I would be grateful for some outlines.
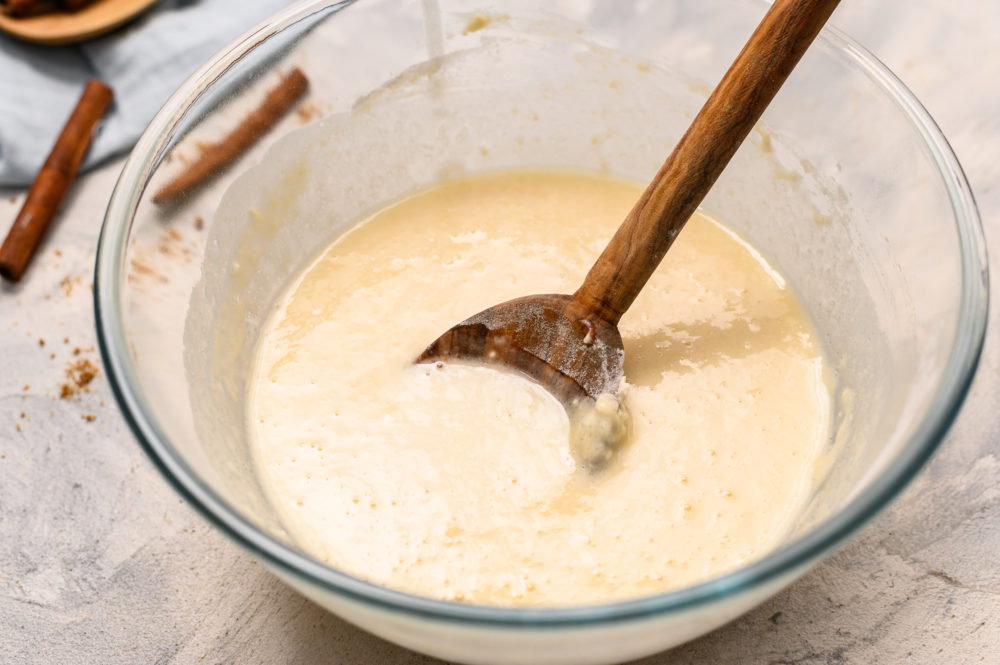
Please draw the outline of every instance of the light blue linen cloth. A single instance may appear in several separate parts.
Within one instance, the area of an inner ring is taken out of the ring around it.
[[[289,0],[161,0],[154,8],[129,25],[100,38],[75,45],[58,47],[30,45],[0,33],[0,185],[29,185],[40,168],[89,78],[99,78],[113,89],[115,99],[96,134],[82,168],[85,169],[129,149],[164,102],[187,76],[235,37],[287,4]]]

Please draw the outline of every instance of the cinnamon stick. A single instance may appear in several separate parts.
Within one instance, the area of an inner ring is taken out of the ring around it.
[[[211,178],[220,169],[234,160],[266,133],[289,111],[308,88],[308,80],[300,69],[295,68],[285,76],[277,86],[268,92],[262,103],[253,111],[233,130],[220,141],[205,148],[197,160],[156,192],[152,200],[158,204],[166,203],[187,192]]]
[[[111,101],[113,94],[108,86],[98,80],[91,80],[87,84],[81,97],[63,129],[50,154],[29,190],[25,201],[0,250],[0,276],[12,281],[19,280],[63,200],[68,189],[73,180],[90,143],[95,128]]]

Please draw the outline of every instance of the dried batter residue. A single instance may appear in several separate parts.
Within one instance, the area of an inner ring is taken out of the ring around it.
[[[482,13],[477,13],[471,17],[463,30],[462,34],[465,35],[485,29],[495,22],[509,19],[509,15],[503,14],[492,16]]]

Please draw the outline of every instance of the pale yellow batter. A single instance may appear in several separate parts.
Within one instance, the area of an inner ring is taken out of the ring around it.
[[[334,567],[385,585],[433,597],[503,605],[568,605],[620,600],[696,583],[760,556],[778,543],[809,492],[813,464],[828,433],[829,401],[820,347],[793,294],[759,255],[729,231],[701,215],[692,219],[620,325],[625,347],[627,384],[620,394],[631,416],[631,438],[600,474],[579,470],[570,453],[567,415],[560,404],[527,379],[491,369],[454,365],[440,368],[410,364],[424,346],[453,324],[497,302],[532,293],[572,293],[641,191],[638,186],[602,177],[560,172],[513,172],[471,178],[437,187],[390,206],[337,240],[292,286],[260,337],[257,369],[250,388],[251,422],[260,476],[289,531],[302,548]]]

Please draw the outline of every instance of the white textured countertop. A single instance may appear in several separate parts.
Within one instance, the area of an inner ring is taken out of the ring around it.
[[[407,663],[430,661],[357,630],[298,596],[215,531],[177,496],[138,446],[117,409],[103,373],[81,395],[59,398],[68,364],[84,359],[98,365],[90,291],[96,240],[103,211],[121,164],[118,160],[78,180],[24,282],[0,288],[0,663]],[[1000,663],[1000,342],[995,334],[998,308],[994,297],[987,343],[979,373],[958,421],[934,458],[897,501],[847,547],[766,604],[708,636],[642,662],[650,664]],[[965,168],[980,205],[992,259],[1000,258],[1000,3],[995,0],[845,0],[834,21],[880,56],[916,92],[948,136]],[[23,198],[23,191],[0,191],[0,233],[5,233]]]

